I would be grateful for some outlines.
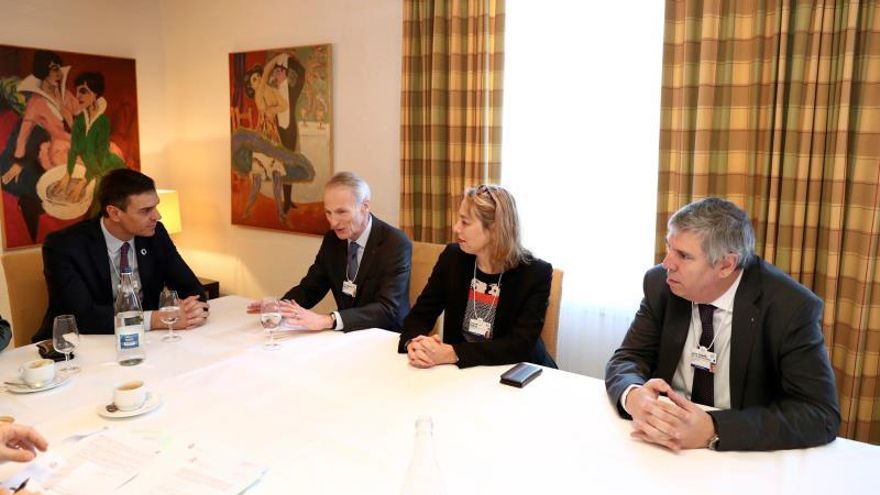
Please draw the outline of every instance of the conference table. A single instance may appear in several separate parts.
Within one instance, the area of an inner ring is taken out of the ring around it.
[[[73,362],[83,369],[58,388],[28,395],[0,391],[0,415],[14,416],[16,422],[34,425],[49,438],[51,453],[73,452],[82,432],[109,431],[159,438],[168,445],[196,445],[266,467],[247,493],[399,494],[413,450],[415,420],[420,416],[432,417],[434,449],[447,494],[586,493],[766,493],[817,494],[874,492],[880,484],[880,447],[843,439],[819,448],[772,452],[717,452],[704,449],[674,453],[630,438],[630,422],[620,419],[606,397],[603,381],[549,368],[523,389],[499,384],[499,376],[510,366],[415,369],[396,350],[398,334],[378,329],[349,332],[280,331],[280,350],[264,350],[265,335],[257,315],[245,314],[248,298],[228,296],[211,301],[211,316],[206,326],[183,332],[181,342],[162,342],[162,332],[148,332],[146,362],[126,368],[116,364],[113,336],[84,334]],[[137,418],[105,419],[96,409],[110,402],[113,386],[134,379],[143,380],[163,405]],[[5,381],[17,379],[17,369],[24,361],[38,357],[34,345],[0,352],[0,373]],[[13,476],[23,465],[0,463],[0,481]],[[126,485],[115,493],[131,493]]]

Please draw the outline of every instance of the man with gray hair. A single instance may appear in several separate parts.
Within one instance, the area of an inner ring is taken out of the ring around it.
[[[324,211],[331,228],[325,235],[314,262],[303,279],[283,296],[281,312],[292,324],[313,331],[330,329],[348,331],[376,327],[399,332],[402,328],[402,320],[409,311],[408,299],[411,264],[412,243],[403,232],[382,221],[370,213],[371,195],[369,185],[352,172],[339,172],[329,180],[324,189]],[[329,314],[320,314],[309,310],[323,299],[328,290],[332,292],[338,309]],[[260,302],[249,304],[248,312],[260,312]]]
[[[606,390],[621,417],[633,419],[633,437],[674,450],[706,447],[719,450],[771,450],[809,447],[828,443],[837,436],[840,419],[834,376],[825,348],[821,325],[822,301],[805,287],[754,254],[754,233],[747,214],[728,200],[708,198],[684,206],[668,221],[667,252],[662,264],[649,270],[644,279],[644,298],[620,348],[614,353],[606,367]]]

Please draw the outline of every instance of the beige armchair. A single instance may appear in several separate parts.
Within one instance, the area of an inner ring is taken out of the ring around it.
[[[31,339],[38,330],[40,326],[48,305],[48,293],[43,272],[43,265],[41,248],[19,251],[5,252],[2,256],[2,263],[5,275],[11,312],[8,318],[11,324],[13,333],[13,345],[17,347],[31,343]]]
[[[559,269],[554,269],[552,274],[551,287],[548,306],[545,315],[545,321],[541,333],[541,337],[550,356],[555,360],[557,359],[558,329],[562,289],[563,271]]]
[[[426,285],[428,280],[439,257],[446,246],[443,244],[438,244],[414,241],[412,252],[412,264],[409,296],[410,306],[414,305],[418,297]],[[440,315],[431,333],[433,334],[442,333],[443,319],[443,314]]]

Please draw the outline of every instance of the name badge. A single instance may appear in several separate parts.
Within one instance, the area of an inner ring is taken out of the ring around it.
[[[491,324],[485,321],[481,318],[473,318],[469,320],[469,324],[468,331],[473,334],[481,336],[485,338],[489,337],[491,333]]]
[[[697,369],[714,373],[716,368],[717,360],[717,354],[709,350],[705,346],[701,346],[691,352],[691,366]]]
[[[342,289],[343,293],[351,297],[356,297],[357,286],[353,281],[344,280],[343,282]]]

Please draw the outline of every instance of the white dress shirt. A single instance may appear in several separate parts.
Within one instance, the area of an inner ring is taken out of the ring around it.
[[[730,391],[730,347],[732,328],[732,320],[735,295],[742,277],[741,270],[736,279],[726,292],[709,304],[716,307],[713,315],[714,343],[713,351],[717,354],[717,359],[714,377],[714,407],[721,409],[727,409],[731,408]],[[691,365],[692,351],[699,348],[700,336],[702,332],[702,325],[697,304],[692,302],[692,315],[689,329],[682,353],[671,384],[673,388],[690,400],[693,381],[694,369]]]

